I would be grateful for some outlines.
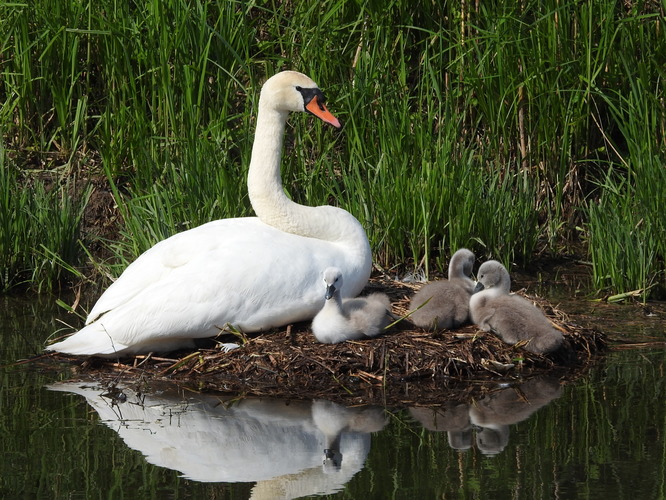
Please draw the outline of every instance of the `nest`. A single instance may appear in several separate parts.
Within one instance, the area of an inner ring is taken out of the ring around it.
[[[469,382],[495,382],[499,379],[521,379],[546,373],[567,379],[589,366],[597,353],[605,347],[605,338],[600,332],[576,325],[561,311],[555,309],[544,301],[531,297],[563,333],[570,347],[566,352],[545,356],[533,354],[516,345],[507,345],[492,333],[480,332],[473,324],[454,331],[431,332],[416,328],[405,320],[392,327],[386,334],[376,338],[330,345],[316,342],[307,324],[298,324],[252,337],[240,336],[241,346],[229,352],[220,351],[214,340],[194,352],[180,352],[168,357],[150,355],[115,361],[93,358],[80,363],[77,371],[111,380],[170,380],[198,391],[217,391],[260,396],[279,396],[299,399],[322,398],[345,403],[406,404],[442,400],[443,393],[456,393],[463,399],[475,385]],[[383,278],[374,278],[366,291],[382,291],[392,298],[394,313],[405,316],[413,290],[412,286]]]

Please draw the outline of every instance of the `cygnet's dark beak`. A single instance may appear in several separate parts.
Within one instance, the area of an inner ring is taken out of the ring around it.
[[[477,283],[473,291],[473,294],[477,293],[484,289],[484,285],[480,282],[477,282]]]
[[[330,449],[324,449],[324,458],[323,463],[324,467],[333,467],[336,469],[340,469],[342,461],[342,454],[338,450]]]
[[[325,298],[327,300],[331,299],[335,293],[336,292],[336,288],[334,284],[329,284],[331,285],[327,285],[326,289]]]

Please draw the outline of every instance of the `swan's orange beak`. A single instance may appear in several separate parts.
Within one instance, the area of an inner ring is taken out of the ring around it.
[[[315,95],[306,106],[307,111],[308,111],[322,120],[327,123],[328,123],[337,128],[342,128],[339,120],[330,113],[324,104],[319,102],[318,96]]]

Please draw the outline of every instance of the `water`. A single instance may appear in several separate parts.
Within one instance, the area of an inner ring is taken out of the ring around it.
[[[241,400],[194,394],[169,386],[148,385],[139,381],[131,386],[101,387],[94,382],[68,384],[69,368],[44,370],[38,362],[3,367],[0,371],[2,457],[0,461],[0,498],[214,498],[229,499],[313,497],[324,494],[332,498],[465,498],[476,499],[601,498],[666,499],[666,386],[664,375],[666,352],[663,347],[613,349],[575,382],[562,384],[550,379],[531,380],[519,387],[497,385],[489,396],[470,405],[454,405],[443,399],[439,408],[345,408],[326,401]],[[39,353],[44,341],[68,316],[53,305],[53,297],[34,300],[4,298],[1,321],[3,364]],[[666,308],[660,303],[646,310],[636,306],[593,305],[583,300],[560,306],[567,311],[577,310],[581,321],[592,322],[627,343],[636,344],[648,340],[665,340]]]

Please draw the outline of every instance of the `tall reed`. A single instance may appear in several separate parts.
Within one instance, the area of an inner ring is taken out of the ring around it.
[[[367,228],[377,263],[384,267],[445,269],[448,256],[460,246],[470,246],[481,258],[493,256],[507,263],[527,264],[536,250],[567,254],[581,233],[592,258],[598,285],[620,290],[639,286],[634,278],[624,283],[607,269],[620,244],[606,250],[604,231],[615,230],[618,222],[628,232],[641,219],[656,232],[665,226],[657,207],[663,199],[663,185],[646,179],[662,178],[666,160],[663,73],[665,63],[663,6],[651,3],[558,0],[482,3],[427,3],[416,8],[405,0],[384,3],[337,0],[251,4],[228,0],[215,3],[168,0],[136,4],[105,0],[58,3],[39,1],[0,5],[0,127],[14,166],[36,161],[40,169],[56,169],[65,176],[106,177],[114,191],[121,222],[118,238],[106,243],[115,255],[110,272],[114,275],[153,242],[211,219],[251,214],[244,188],[259,86],[266,77],[281,69],[296,69],[311,75],[327,93],[331,110],[346,124],[341,135],[303,116],[291,118],[283,161],[285,188],[296,201],[309,204],[337,203],[351,211]],[[658,243],[641,264],[647,283],[663,282],[664,246]],[[609,182],[620,183],[641,208],[641,218],[631,221]]]
[[[73,278],[69,270],[74,271],[76,267],[81,265],[81,248],[79,242],[79,233],[84,210],[90,194],[89,188],[75,195],[74,186],[66,182],[61,188],[54,187],[49,180],[26,180],[14,166],[10,165],[6,158],[6,152],[0,140],[0,270],[0,290],[5,291],[20,285],[25,287],[30,286],[43,291],[52,289],[67,277]]]
[[[589,251],[591,256],[594,278],[598,287],[623,292],[635,291],[645,300],[652,288],[666,283],[664,260],[666,256],[666,243],[663,236],[666,229],[666,215],[663,208],[666,201],[666,167],[664,163],[664,136],[656,135],[664,132],[664,102],[656,99],[653,90],[645,87],[650,80],[641,70],[632,81],[627,95],[617,95],[615,100],[610,102],[610,108],[622,133],[623,144],[609,141],[609,146],[617,150],[620,164],[606,175],[599,185],[598,201],[591,201],[588,206]]]

